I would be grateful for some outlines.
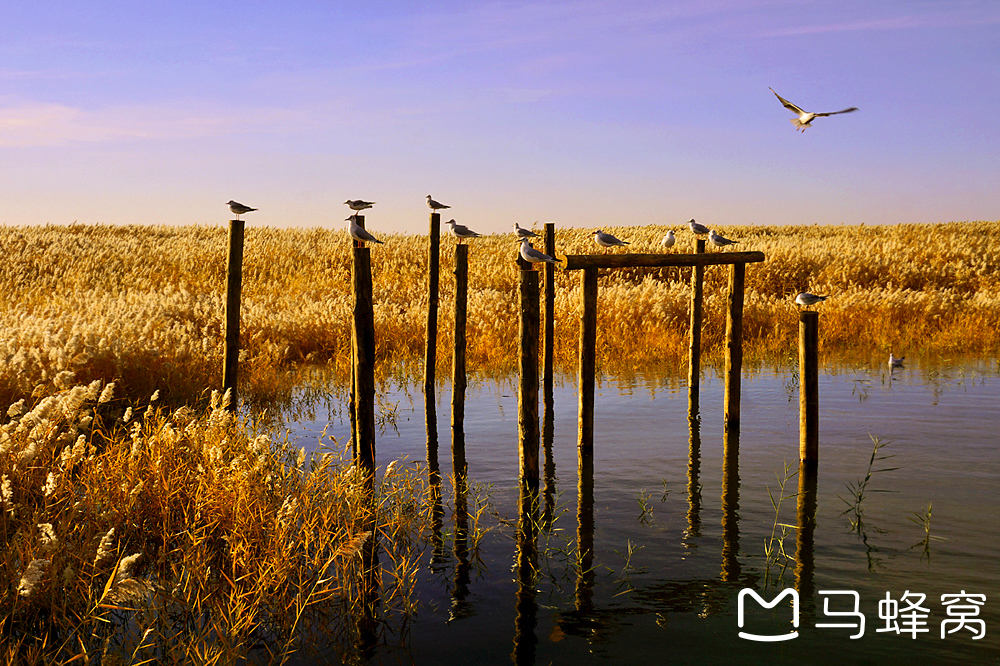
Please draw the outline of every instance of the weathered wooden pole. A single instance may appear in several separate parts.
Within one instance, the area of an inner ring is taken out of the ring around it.
[[[429,225],[428,262],[427,274],[428,296],[428,307],[425,331],[425,355],[424,390],[425,394],[433,394],[436,372],[437,327],[439,296],[439,257],[440,235],[440,213],[431,213]]]
[[[351,388],[349,400],[350,407],[349,412],[351,431],[351,442],[352,456],[357,459],[358,451],[357,416],[355,408],[356,401],[355,358],[354,347],[352,342],[351,349]],[[365,229],[365,215],[355,215],[356,223],[363,229]],[[364,245],[359,241],[353,239],[352,244],[352,248],[359,248]]]
[[[818,466],[819,420],[818,374],[818,312],[805,310],[800,313],[799,342],[800,376],[800,461],[813,466]]]
[[[700,357],[704,278],[705,267],[701,265],[695,265],[692,271],[691,286],[690,326],[689,361],[688,385],[689,389],[689,395],[695,395],[700,388]],[[706,245],[704,239],[697,239],[696,244],[696,254],[704,254]]]
[[[725,394],[724,399],[724,424],[726,429],[739,426],[740,416],[740,402],[743,347],[742,321],[743,317],[745,277],[745,263],[734,263],[730,269],[726,332]]]
[[[579,448],[582,455],[593,456],[594,403],[596,374],[596,352],[598,276],[596,268],[584,268],[581,277],[581,312],[579,358]]]
[[[519,273],[519,301],[520,307],[519,330],[520,336],[518,414],[520,478],[522,486],[536,494],[539,487],[539,439],[538,396],[539,296],[538,274],[530,265],[526,268],[522,267]]]
[[[353,376],[356,390],[353,408],[356,416],[357,440],[356,462],[365,472],[370,484],[373,480],[375,467],[375,412],[374,408],[375,394],[374,371],[375,349],[371,262],[369,247],[360,248],[354,247],[353,251],[352,280],[354,296],[353,312],[352,345],[354,360]]]
[[[465,397],[467,384],[466,369],[466,338],[467,316],[468,266],[468,245],[456,245],[455,250],[455,262],[454,266],[455,282],[454,329],[454,344],[452,370],[452,428],[464,432]]]
[[[229,391],[228,411],[237,413],[238,403],[239,345],[243,250],[244,244],[244,220],[230,220],[228,240],[227,283],[227,294],[225,310],[225,341],[223,391]]]
[[[544,265],[544,304],[543,363],[543,393],[546,400],[552,400],[554,387],[554,310],[555,288],[554,280],[555,266],[547,261]],[[546,222],[544,235],[545,253],[551,257],[555,257],[555,222]]]

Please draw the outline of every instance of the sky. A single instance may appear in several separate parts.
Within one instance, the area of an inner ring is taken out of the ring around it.
[[[559,226],[681,225],[692,217],[710,226],[781,224],[872,224],[1000,219],[1000,11],[998,0],[770,0],[522,2],[306,1],[265,2],[4,0],[0,5],[0,224],[228,224],[230,198],[257,208],[247,223],[277,227],[340,227],[350,212],[343,201],[359,198],[377,202],[365,215],[372,231],[425,233],[428,195],[452,207],[445,215],[485,234],[551,220]],[[858,112],[817,119],[801,134],[769,88],[809,111],[833,111],[856,105]]]

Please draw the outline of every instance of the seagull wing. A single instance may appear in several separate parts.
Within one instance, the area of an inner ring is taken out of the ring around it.
[[[851,107],[846,109],[834,112],[829,112],[819,113],[813,114],[817,117],[824,117],[833,115],[853,112],[859,109],[856,107]]]
[[[769,88],[775,95],[784,107],[795,113],[799,115],[803,115],[807,113],[799,107],[778,95],[772,88]]]

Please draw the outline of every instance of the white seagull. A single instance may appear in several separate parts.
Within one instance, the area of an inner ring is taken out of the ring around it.
[[[688,223],[690,228],[693,233],[697,235],[702,235],[710,233],[710,229],[698,223],[694,219],[690,219]]]
[[[232,213],[236,214],[238,220],[240,215],[257,210],[256,208],[253,208],[232,200],[227,202]]]
[[[605,248],[628,245],[629,241],[623,241],[610,234],[606,233],[599,229],[594,232],[594,239],[597,244]]]
[[[538,234],[528,229],[521,228],[518,223],[514,223],[515,232],[519,238],[536,238],[540,237]]]
[[[558,260],[532,247],[528,238],[521,239],[520,256],[526,261],[532,263],[541,263],[545,262],[552,263],[558,263]]]
[[[905,357],[896,358],[890,351],[890,355],[888,361],[888,365],[891,369],[903,367],[903,364]]]
[[[720,235],[713,230],[710,230],[709,235],[709,239],[712,244],[718,247],[723,247],[734,244],[738,242],[726,238]]]
[[[827,296],[821,296],[806,292],[802,292],[796,296],[795,301],[797,304],[808,307],[814,305],[827,299]]]
[[[672,247],[675,243],[676,239],[673,231],[670,229],[661,241],[661,245],[666,248]]]
[[[839,111],[819,113],[807,112],[778,95],[773,89],[769,88],[783,105],[783,106],[797,115],[798,117],[789,120],[798,130],[804,132],[806,128],[811,126],[811,122],[818,117],[824,117],[838,114],[849,113],[859,109],[856,107],[851,107]]]
[[[427,205],[434,211],[451,208],[450,206],[444,205],[432,199],[431,195],[427,195]]]
[[[482,235],[473,231],[466,226],[457,224],[455,220],[452,219],[445,223],[450,226],[450,233],[454,236],[459,239],[459,245],[465,239],[476,238]]]
[[[370,202],[358,199],[360,200],[348,200],[343,203],[349,206],[351,210],[357,211],[361,211],[365,209],[372,208],[375,202]]]
[[[366,242],[371,242],[380,244],[384,244],[383,241],[379,240],[358,224],[355,214],[345,219],[350,222],[349,229],[350,235],[356,240],[363,243]]]

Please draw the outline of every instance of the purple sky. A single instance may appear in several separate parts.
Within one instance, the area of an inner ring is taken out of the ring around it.
[[[481,232],[509,231],[513,222],[555,221],[558,225],[680,224],[692,217],[711,226],[797,223],[844,224],[1000,219],[1000,131],[993,116],[1000,105],[1000,2],[990,1],[867,1],[489,2],[81,2],[4,0],[0,8],[0,224],[87,223],[226,224],[229,198],[261,209],[247,218],[252,225],[341,227],[349,211],[341,202],[351,197],[375,200],[367,220],[370,230],[424,232],[427,222],[426,194],[451,205],[454,218]],[[802,135],[768,87],[809,111],[831,111],[857,105],[859,112],[819,119]]]

